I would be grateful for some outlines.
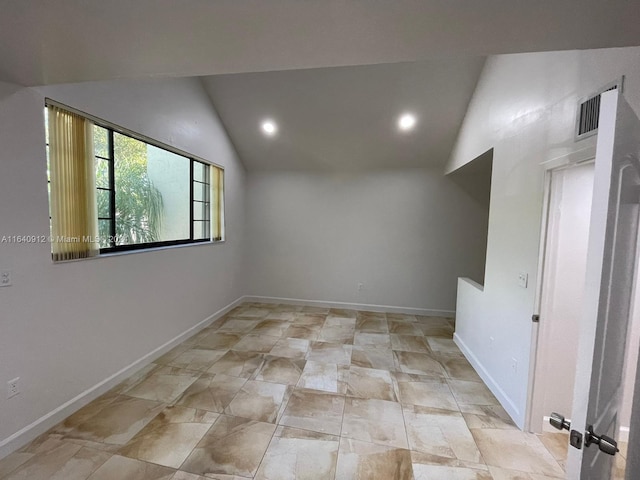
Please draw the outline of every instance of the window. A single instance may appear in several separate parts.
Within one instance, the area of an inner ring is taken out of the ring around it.
[[[49,178],[52,252],[54,260],[66,260],[113,252],[155,247],[223,240],[223,170],[202,160],[102,121],[72,112],[66,107],[60,107],[48,100],[45,114],[47,130],[47,151]]]

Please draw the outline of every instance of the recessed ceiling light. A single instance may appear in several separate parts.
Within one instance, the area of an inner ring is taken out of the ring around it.
[[[417,121],[416,116],[410,113],[406,113],[401,115],[398,121],[398,126],[401,131],[408,131],[412,130],[415,126]]]
[[[277,129],[277,125],[274,121],[270,120],[266,120],[262,123],[261,127],[263,132],[268,136],[273,136],[277,133],[278,127]]]

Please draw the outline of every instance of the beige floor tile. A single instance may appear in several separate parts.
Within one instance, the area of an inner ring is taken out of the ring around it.
[[[372,333],[356,331],[354,339],[354,345],[361,346],[379,348],[379,347],[386,348],[390,348],[391,345],[390,336],[389,334],[379,333]]]
[[[238,352],[233,350],[228,352],[215,363],[207,372],[211,374],[222,374],[244,378],[251,378],[262,365],[264,359],[264,355],[258,353],[248,352]]]
[[[209,368],[220,358],[226,353],[226,350],[217,350],[193,348],[186,351],[167,363],[170,366],[181,368],[188,370],[205,371]]]
[[[387,334],[389,333],[388,324],[384,317],[380,318],[371,318],[366,317],[362,318],[358,318],[356,321],[356,331],[359,333],[368,333]]]
[[[342,391],[346,386],[341,385],[338,366],[335,364],[307,361],[304,369],[297,384],[299,388],[311,389],[335,393],[345,393]]]
[[[465,461],[475,463],[483,463],[480,452],[470,431],[460,413],[446,410],[410,405],[402,405],[410,449],[439,456],[456,458]]]
[[[402,335],[415,336],[421,336],[422,333],[417,326],[412,323],[407,321],[395,320],[388,320],[388,329],[390,334]]]
[[[194,474],[182,471],[177,471],[171,479],[172,480],[209,480],[205,477]],[[238,477],[241,478],[243,477]]]
[[[352,346],[341,344],[316,341],[317,342],[311,342],[309,350],[307,354],[307,360],[322,363],[327,363],[341,365],[350,365],[351,362]]]
[[[233,313],[233,317],[242,318],[248,318],[252,319],[259,318],[263,318],[270,314],[274,307],[271,305],[262,304],[257,306],[249,306],[242,308],[238,311]]]
[[[533,474],[490,466],[489,470],[492,476],[493,480],[556,480],[562,477],[554,477],[543,475]]]
[[[214,478],[218,475],[234,475],[246,477],[254,476],[272,437],[276,427],[272,424],[255,421],[243,418],[221,415],[182,465],[180,469],[195,474]]]
[[[283,338],[276,343],[269,353],[273,356],[304,360],[305,358],[310,345],[310,341],[305,339],[291,338]]]
[[[194,344],[196,340],[204,337],[211,333],[211,329],[204,329],[197,334],[192,337],[185,342],[170,350],[166,353],[154,360],[154,363],[160,365],[166,365],[174,360],[183,353],[193,348],[193,344]]]
[[[499,403],[495,397],[487,387],[483,383],[460,380],[453,380],[449,379],[448,383],[459,405],[499,405]]]
[[[461,353],[458,347],[453,340],[448,338],[434,337],[426,337],[428,344],[432,351],[436,353],[459,354]]]
[[[4,478],[11,480],[49,479],[55,477],[61,480],[60,472],[65,471],[72,459],[83,447],[75,444],[61,441],[56,439],[49,442],[50,446],[46,451],[27,460],[16,468]]]
[[[291,388],[280,384],[249,380],[243,386],[238,393],[225,410],[225,414],[254,420],[261,422],[271,423],[275,423],[282,404],[287,395],[287,390]]]
[[[334,478],[339,444],[339,437],[310,431],[281,426],[277,428],[256,475],[255,479],[266,480],[289,480],[293,479],[306,480],[322,480]]]
[[[537,437],[557,461],[564,461],[567,459],[569,443],[569,435],[564,433],[557,433],[545,432]]]
[[[384,312],[380,312],[364,311],[359,310],[357,311],[356,312],[356,318],[359,320],[386,320],[386,315]]]
[[[2,459],[0,459],[0,478],[3,478],[12,472],[32,458],[36,453],[20,452],[19,451],[13,453]]]
[[[472,429],[472,433],[487,465],[513,470],[550,476],[563,476],[563,471],[555,460],[535,435],[515,430]]]
[[[268,353],[278,341],[279,337],[268,336],[264,335],[256,335],[248,334],[233,347],[233,351],[241,351],[259,353]]]
[[[129,396],[167,403],[171,403],[176,399],[192,384],[197,380],[200,374],[192,371],[171,367],[164,366],[157,370],[147,378],[124,393]]]
[[[108,460],[90,476],[88,480],[112,480],[116,479],[137,480],[171,480],[176,470],[165,467],[148,463],[133,459],[115,455]]]
[[[444,376],[444,371],[442,365],[430,355],[422,353],[398,351],[394,351],[397,366],[400,371],[405,373],[435,376]]]
[[[459,405],[465,419],[470,429],[517,429],[511,418],[501,405]]]
[[[416,318],[419,325],[431,326],[452,327],[452,325],[449,319],[445,317],[427,316],[418,316],[417,314]]]
[[[293,324],[285,331],[284,336],[288,338],[297,338],[314,341],[318,339],[319,334],[321,330],[321,325],[297,325]]]
[[[222,413],[224,409],[232,400],[247,380],[244,378],[229,376],[222,374],[204,374],[195,382],[176,400],[175,404],[182,406],[205,410],[213,412]]]
[[[281,311],[274,309],[265,317],[264,321],[283,321],[290,322],[294,320],[295,316],[295,311]]]
[[[304,313],[309,313],[326,315],[330,312],[330,308],[326,307],[306,306],[305,305],[302,309],[303,314]]]
[[[345,404],[344,418],[341,436],[357,440],[402,448],[408,448],[406,431],[401,407],[399,403],[374,399],[347,398]]]
[[[260,323],[260,320],[249,319],[241,318],[228,318],[220,325],[216,332],[223,333],[246,334],[254,328]]]
[[[302,326],[317,327],[321,328],[324,324],[326,320],[326,315],[307,312],[299,312],[301,313],[296,313],[293,322],[293,326]]]
[[[434,479],[459,480],[492,480],[492,476],[489,472],[465,467],[453,467],[436,465],[413,463],[414,479],[417,480],[430,480]]]
[[[352,317],[346,317],[334,316],[330,315],[325,319],[324,327],[337,327],[350,328],[355,330],[356,322],[355,315]]]
[[[118,451],[120,455],[169,467],[178,468],[199,442],[215,421],[219,415],[215,413],[178,406],[166,408],[122,448]]]
[[[358,367],[380,369],[392,371],[396,370],[393,352],[390,348],[379,347],[377,348],[373,347],[354,346],[352,350],[351,364]]]
[[[354,340],[355,332],[355,327],[329,326],[325,325],[321,330],[318,336],[318,340],[322,342],[336,343],[339,344],[352,345]]]
[[[411,456],[413,464],[415,479],[424,480],[440,479],[445,480],[493,480],[486,465],[445,457],[419,452],[412,451]]]
[[[454,332],[454,328],[448,325],[444,326],[433,325],[427,324],[417,324],[423,336],[434,337],[439,337],[452,339]]]
[[[163,365],[152,363],[142,368],[126,379],[101,397],[101,398],[110,396],[120,394],[124,392],[133,386],[139,383],[144,380],[157,371],[163,368]]]
[[[389,371],[384,370],[364,368],[355,366],[350,367],[347,382],[347,395],[352,397],[365,398],[371,398],[392,401],[398,401],[393,384],[393,379]]]
[[[163,410],[164,404],[160,402],[126,396],[120,396],[97,414],[69,432],[65,438],[77,439],[114,445],[124,445],[156,416]]]
[[[463,380],[477,382],[482,382],[482,380],[465,357],[453,355],[449,356],[441,355],[436,357],[440,362],[444,368],[447,377],[453,379]]]
[[[459,411],[458,406],[446,382],[440,379],[435,378],[422,382],[398,382],[399,396],[399,401],[405,405],[416,405],[453,411]]]
[[[417,320],[415,315],[406,314],[394,313],[386,313],[386,317],[388,321],[414,322],[418,321]]]
[[[267,355],[261,368],[255,378],[256,380],[281,384],[288,385],[296,385],[299,380],[303,370],[306,364],[306,360],[298,360],[289,358]]]
[[[364,442],[345,438],[341,438],[335,480],[414,480],[410,452],[406,449]]]
[[[331,308],[329,311],[329,316],[347,318],[356,318],[356,310],[349,309]]]
[[[57,425],[50,431],[53,433],[64,435],[68,433],[97,414],[114,401],[120,397],[119,393],[109,392],[86,405]],[[22,450],[25,451],[24,447]]]
[[[295,388],[292,394],[279,424],[292,427],[324,433],[336,435],[340,435],[345,401],[345,396],[310,390],[304,390]]]
[[[240,341],[243,335],[234,333],[223,333],[212,331],[197,340],[194,344],[201,347],[217,350],[226,350],[231,348]]]
[[[430,351],[422,336],[400,335],[392,334],[390,336],[392,350],[423,353],[429,353]]]
[[[273,320],[267,319],[262,321],[255,327],[250,332],[251,334],[256,335],[264,335],[276,337],[282,337],[287,329],[292,323],[287,321]],[[293,317],[292,313],[287,314],[281,313],[279,314],[271,314],[272,315],[289,315]]]

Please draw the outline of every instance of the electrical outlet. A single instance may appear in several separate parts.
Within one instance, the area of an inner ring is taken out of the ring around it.
[[[19,382],[20,378],[18,377],[14,379],[7,382],[7,398],[11,398],[19,394],[20,392],[19,386]]]
[[[494,338],[495,337],[491,336],[489,338],[489,348],[492,349],[493,349],[494,343]]]
[[[7,270],[4,270],[0,271],[0,287],[7,287],[12,285],[12,276],[11,271]]]
[[[518,285],[523,288],[527,288],[528,284],[528,274],[525,272],[520,272],[518,275]]]
[[[360,282],[357,287],[358,291],[363,291],[364,289],[364,283]]]
[[[511,360],[511,368],[513,373],[516,374],[517,372],[518,361],[514,356]]]

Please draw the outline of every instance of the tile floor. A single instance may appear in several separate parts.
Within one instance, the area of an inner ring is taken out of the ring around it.
[[[0,479],[128,480],[281,479],[374,479],[535,480],[562,478],[565,450],[558,436],[541,437],[520,432],[453,343],[453,319],[283,305],[244,304],[73,415],[19,451],[0,461]]]

